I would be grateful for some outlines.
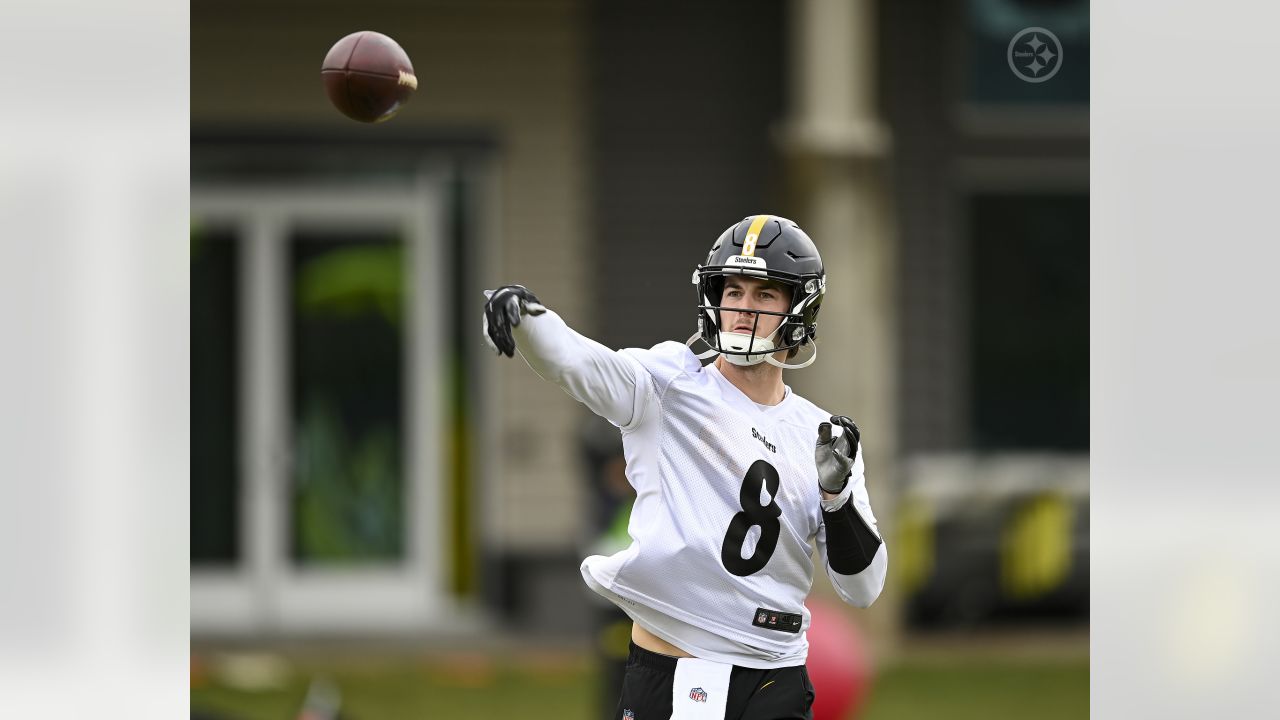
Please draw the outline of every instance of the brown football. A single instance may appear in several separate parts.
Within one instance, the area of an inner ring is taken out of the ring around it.
[[[396,114],[417,88],[417,80],[410,61],[404,50],[391,37],[372,31],[361,31],[347,35],[334,44],[325,57],[321,73],[326,93],[335,107],[348,117],[361,122],[374,123],[386,121]]]

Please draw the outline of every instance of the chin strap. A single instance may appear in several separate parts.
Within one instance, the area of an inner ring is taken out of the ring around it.
[[[807,367],[815,361],[817,356],[817,347],[816,340],[810,339],[809,344],[812,344],[812,353],[804,362],[796,364],[790,364],[776,360],[772,354],[766,356],[765,361],[772,365],[785,369],[799,369]]]
[[[785,369],[799,369],[807,367],[815,361],[817,356],[817,346],[816,339],[810,339],[809,344],[812,344],[812,353],[804,362],[796,364],[790,364],[776,360],[772,353],[765,355],[764,361],[772,365]],[[704,359],[720,354],[718,350],[713,348],[695,355],[699,360]],[[686,346],[692,347],[693,344],[701,339],[701,333],[695,333],[685,342]]]
[[[699,359],[705,359],[716,355],[720,352],[713,348],[699,354],[694,355]],[[684,343],[691,348],[695,342],[701,339],[701,333],[695,333]]]

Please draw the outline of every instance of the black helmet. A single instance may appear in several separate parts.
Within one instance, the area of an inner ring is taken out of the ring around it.
[[[734,350],[720,347],[720,304],[727,275],[747,275],[781,282],[791,289],[790,311],[786,313],[761,312],[757,314],[782,315],[784,319],[777,334],[778,340],[771,352],[801,347],[816,337],[816,321],[826,286],[822,260],[814,243],[795,222],[779,216],[757,215],[747,217],[724,231],[716,241],[703,264],[694,271],[693,280],[698,289],[698,329],[701,339],[714,350],[727,355],[751,355],[749,350]]]

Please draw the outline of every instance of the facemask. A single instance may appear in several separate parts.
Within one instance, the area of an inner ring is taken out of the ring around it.
[[[741,366],[752,366],[764,361],[775,349],[775,344],[771,338],[759,338],[747,333],[722,331],[718,333],[720,349],[737,353],[746,352],[751,349],[751,354],[747,355],[724,353],[725,359],[730,363]]]

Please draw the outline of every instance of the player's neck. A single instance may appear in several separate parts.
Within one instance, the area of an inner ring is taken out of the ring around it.
[[[754,402],[765,405],[777,405],[785,398],[785,386],[782,380],[782,369],[767,362],[763,362],[749,366],[739,366],[728,362],[723,355],[715,360],[716,367],[726,379]]]

